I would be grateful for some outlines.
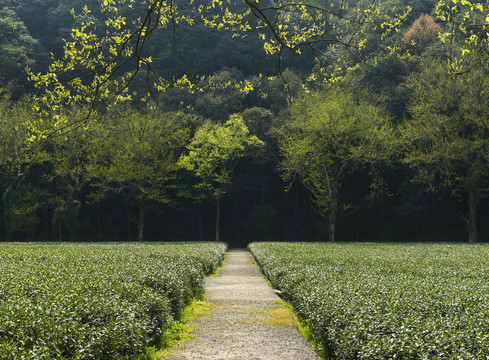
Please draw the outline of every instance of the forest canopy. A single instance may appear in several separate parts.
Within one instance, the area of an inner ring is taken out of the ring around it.
[[[219,238],[239,246],[253,240],[464,241],[487,241],[489,222],[485,217],[487,185],[487,87],[489,2],[414,0],[298,2],[115,0],[38,0],[27,3],[13,0],[0,0],[0,61],[1,97],[0,142],[1,238],[5,240],[120,240],[124,239],[191,240]]]

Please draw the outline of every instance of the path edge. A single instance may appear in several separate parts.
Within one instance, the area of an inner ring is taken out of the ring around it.
[[[206,300],[203,292],[202,295],[193,299],[182,311],[182,316],[175,323],[163,336],[165,343],[162,347],[150,347],[146,349],[146,353],[138,357],[137,360],[161,360],[166,359],[174,355],[172,350],[178,347],[184,347],[186,343],[195,338],[195,326],[193,325],[194,321],[208,312],[211,311],[210,304]],[[205,275],[204,279],[208,277],[217,277],[221,276],[220,273],[226,263],[226,259],[228,254],[229,249],[227,249],[223,258],[217,268],[210,273]]]
[[[304,338],[314,349],[320,358],[324,360],[329,360],[327,353],[321,343],[313,333],[309,324],[305,319],[303,315],[294,308],[293,304],[282,297],[281,290],[275,287],[272,283],[266,276],[264,272],[260,263],[256,259],[252,251],[247,246],[246,250],[247,249],[253,258],[253,262],[257,265],[263,277],[267,282],[272,289],[276,292],[283,306],[289,310],[295,322],[297,328],[300,333]]]

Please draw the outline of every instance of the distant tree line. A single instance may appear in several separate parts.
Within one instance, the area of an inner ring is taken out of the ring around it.
[[[184,26],[183,36],[152,45],[167,66],[159,70],[169,76],[211,74],[213,79],[196,80],[197,91],[174,87],[143,101],[132,100],[108,109],[94,107],[92,120],[79,122],[85,106],[61,107],[47,117],[32,108],[32,87],[20,70],[27,66],[43,71],[49,63],[49,51],[61,55],[61,38],[67,38],[74,24],[68,10],[81,5],[47,0],[27,5],[5,0],[0,2],[0,27],[5,35],[0,46],[1,77],[4,83],[0,105],[0,172],[2,240],[64,240],[85,241],[128,240],[194,240],[221,239],[239,247],[255,240],[348,241],[487,241],[489,228],[486,195],[488,187],[489,105],[486,62],[487,48],[474,42],[475,30],[469,28],[469,43],[464,33],[454,33],[453,41],[439,41],[449,23],[441,18],[444,10],[435,1],[411,2],[412,10],[403,26],[383,43],[360,52],[338,48],[325,65],[338,77],[328,84],[319,79],[323,70],[314,65],[313,54],[291,55],[277,77],[257,79],[258,74],[275,66],[264,57],[259,41],[233,38],[231,33],[202,26]],[[144,79],[135,78],[133,93],[143,93]],[[405,5],[400,1],[388,1],[382,6],[400,10]],[[257,85],[247,94],[239,90],[244,80]],[[39,13],[48,9],[55,15],[36,20]],[[483,7],[476,15],[483,19],[488,7]],[[393,51],[379,55],[384,45]],[[87,5],[97,10],[98,1]],[[459,10],[449,9],[456,19]]]

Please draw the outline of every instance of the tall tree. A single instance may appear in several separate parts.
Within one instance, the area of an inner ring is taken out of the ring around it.
[[[188,130],[183,127],[178,114],[167,113],[163,114],[146,114],[131,108],[126,109],[115,110],[107,115],[103,122],[98,123],[94,131],[94,138],[92,142],[92,155],[90,159],[89,172],[102,193],[108,191],[128,191],[135,200],[138,206],[138,213],[134,218],[137,225],[139,242],[143,240],[145,217],[145,208],[148,201],[152,200],[168,204],[170,198],[168,194],[169,187],[176,185],[171,181],[176,180],[178,167],[177,160],[188,138]]]
[[[63,241],[63,227],[67,228],[71,241],[76,240],[77,222],[78,211],[81,205],[79,194],[83,187],[88,181],[88,165],[89,155],[92,150],[93,135],[90,130],[96,124],[90,124],[86,126],[73,127],[70,131],[61,131],[55,132],[49,139],[49,143],[51,148],[50,157],[52,168],[48,179],[57,186],[58,193],[55,200],[56,206],[53,219],[53,228],[58,234],[58,239]],[[84,111],[79,108],[74,108],[69,110],[63,110],[60,115],[66,119],[67,124],[77,118],[77,113]]]
[[[283,179],[291,184],[297,176],[311,194],[312,201],[318,214],[327,219],[329,232],[329,241],[335,241],[335,230],[336,222],[341,213],[348,205],[341,201],[341,187],[346,175],[352,172],[359,163],[378,159],[387,154],[384,144],[390,144],[393,139],[393,133],[385,113],[381,107],[356,99],[345,91],[332,87],[328,92],[308,94],[294,100],[287,114],[281,121],[281,126],[277,131],[280,151],[283,157],[280,167],[283,173]]]
[[[484,192],[489,170],[489,84],[487,71],[478,69],[462,75],[449,74],[445,64],[440,62],[433,62],[426,65],[421,72],[412,74],[407,83],[413,92],[409,108],[413,118],[405,123],[404,132],[407,142],[407,149],[405,161],[418,171],[418,179],[428,184],[431,190],[446,188],[454,195],[461,196],[469,203],[466,220],[469,242],[474,243],[478,241],[477,230],[477,205]]]
[[[207,122],[197,129],[191,142],[187,147],[189,153],[182,156],[179,161],[180,166],[187,170],[192,172],[196,177],[198,182],[194,185],[194,189],[203,197],[209,198],[213,200],[216,206],[216,241],[220,241],[221,200],[226,193],[232,179],[233,172],[240,158],[244,156],[246,148],[250,146],[260,146],[264,143],[254,135],[250,134],[241,116],[234,114],[223,125]]]
[[[33,166],[46,160],[45,154],[42,143],[34,139],[34,134],[31,130],[31,127],[39,128],[42,123],[30,106],[30,100],[26,98],[16,102],[12,102],[9,95],[4,94],[0,99],[0,175],[4,177],[7,185],[3,193],[3,216],[5,231],[5,239],[8,241],[12,240],[12,234],[11,227],[14,217],[13,206],[16,201],[17,193],[19,188]]]

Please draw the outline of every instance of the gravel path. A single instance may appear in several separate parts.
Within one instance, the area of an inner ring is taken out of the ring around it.
[[[206,311],[194,321],[195,331],[192,339],[182,346],[171,349],[172,356],[167,358],[175,360],[191,360],[195,359],[218,360],[320,360],[319,356],[298,331],[289,312],[282,306],[278,297],[270,287],[247,250],[232,250],[228,254],[224,268],[220,272],[220,276],[207,278],[205,285],[205,297],[208,305]]]

